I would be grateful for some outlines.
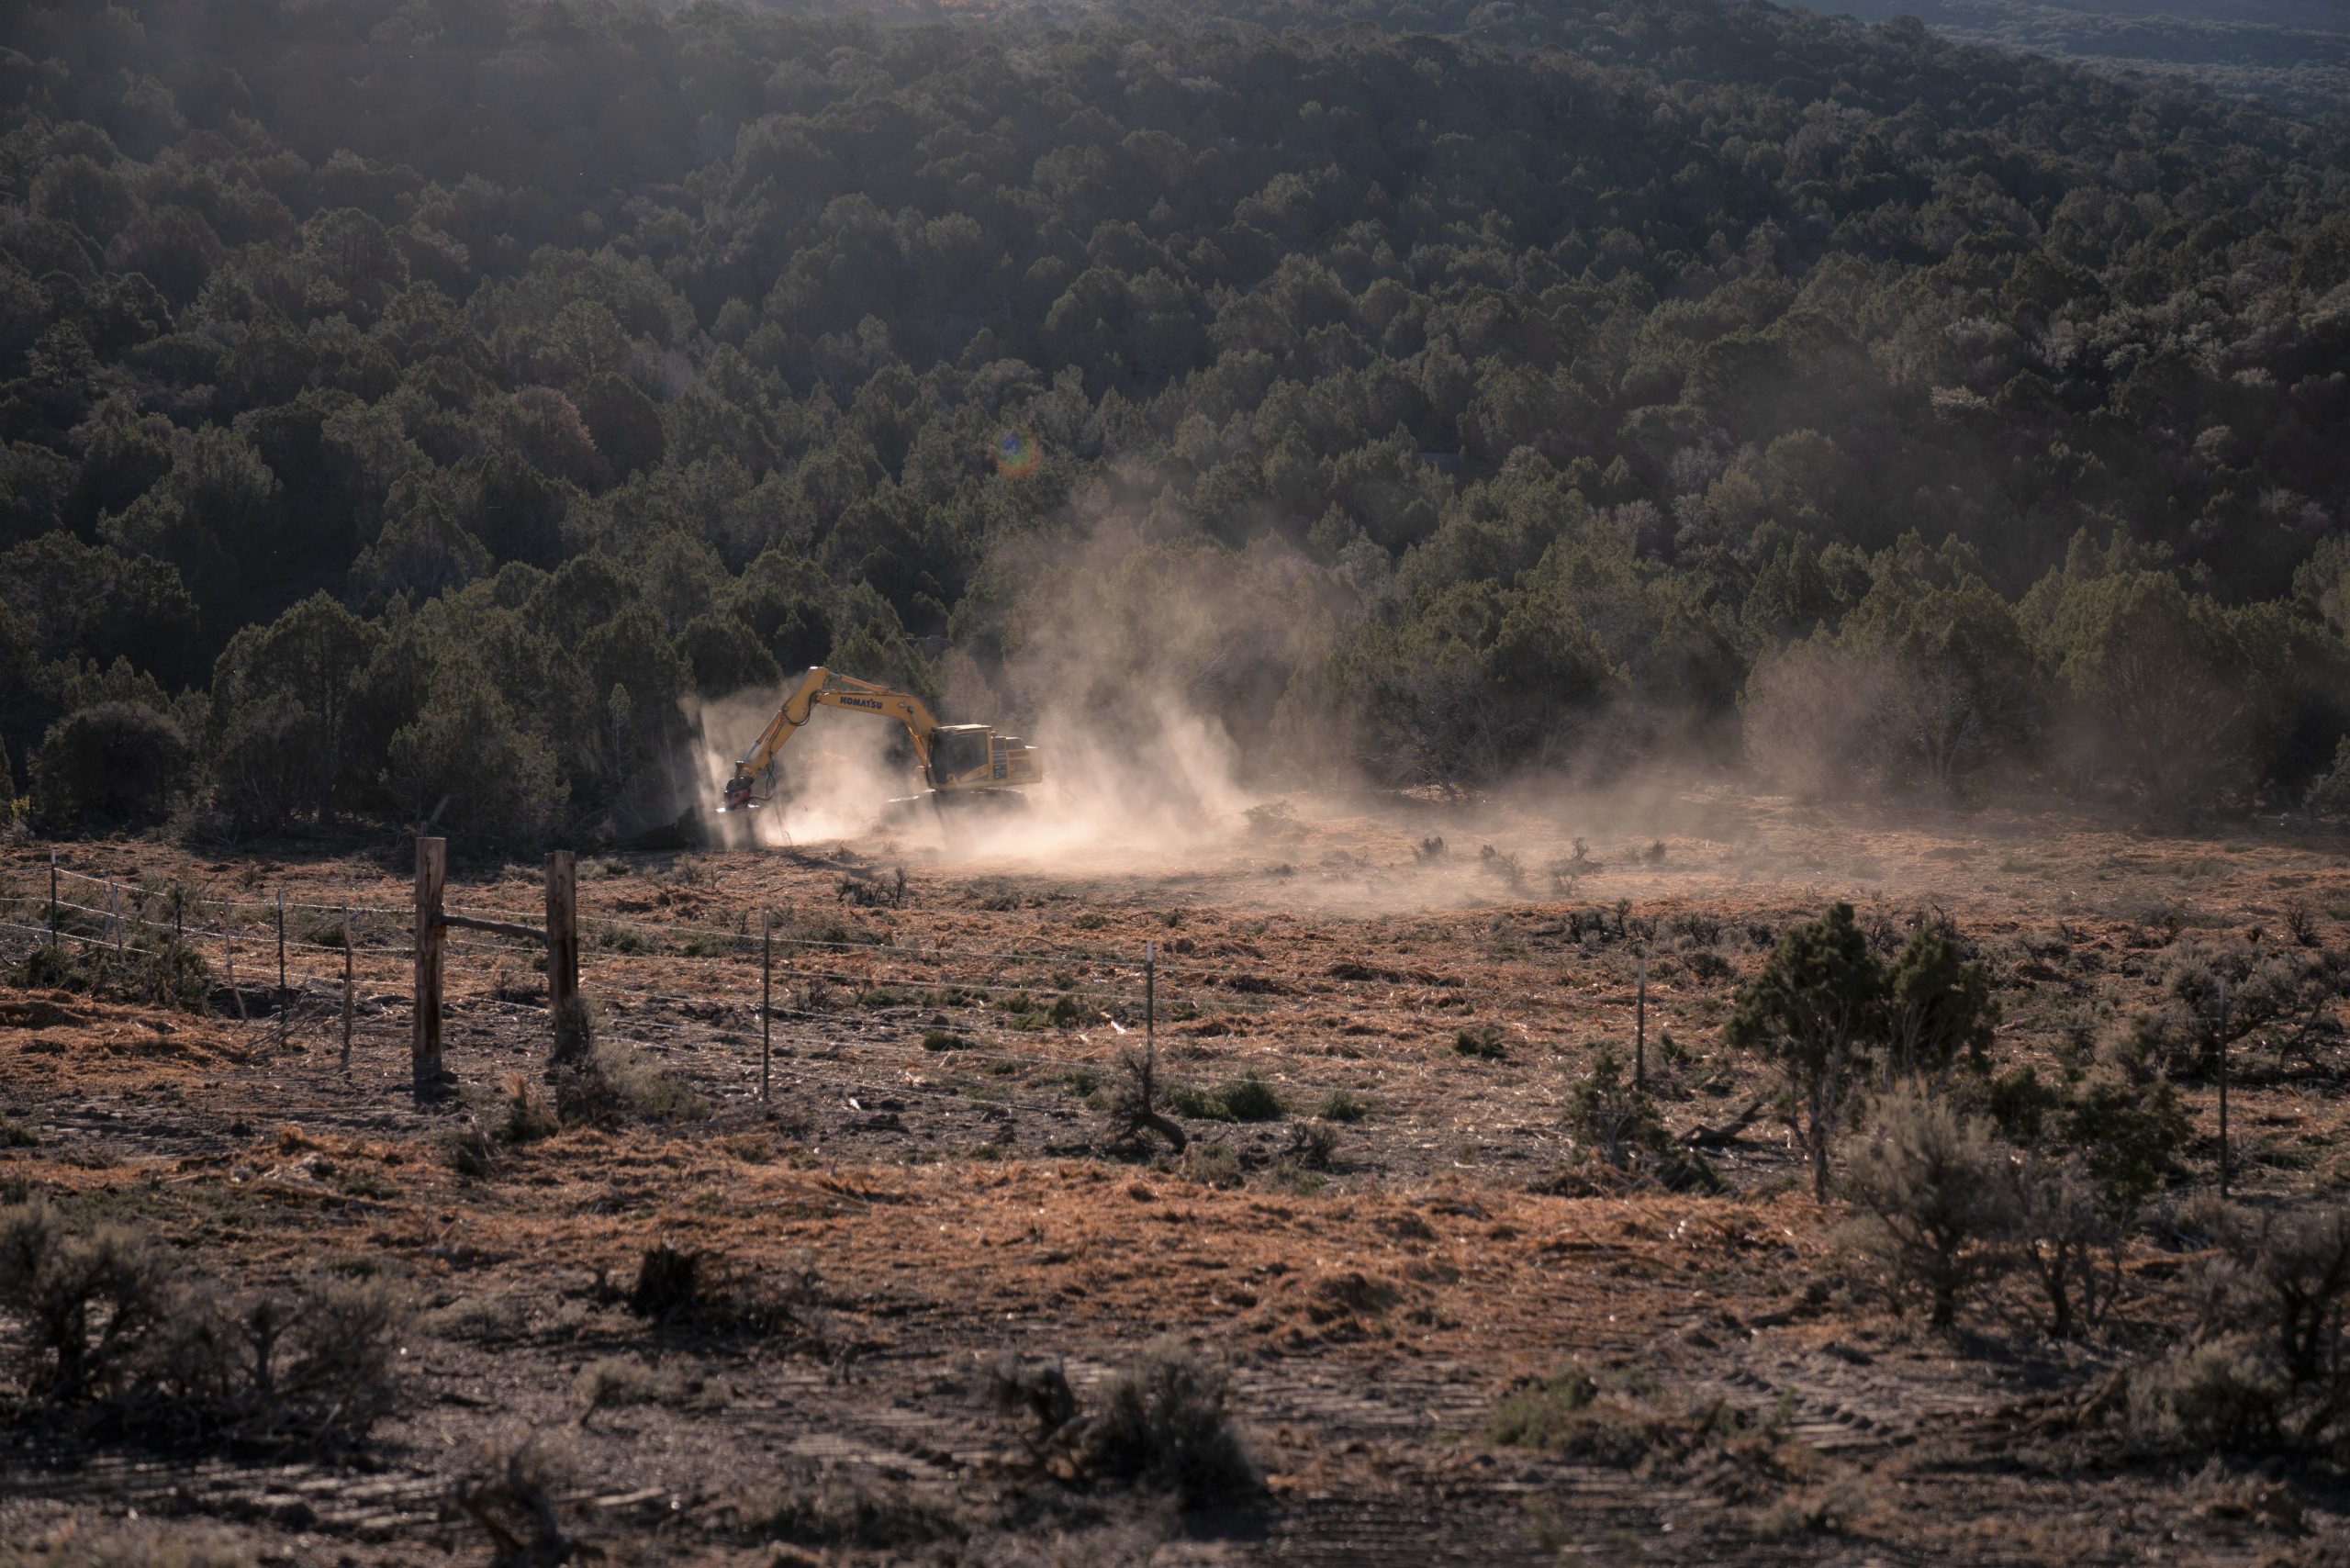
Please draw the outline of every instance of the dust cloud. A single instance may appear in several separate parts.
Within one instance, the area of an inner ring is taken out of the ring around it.
[[[1471,798],[1375,787],[1362,779],[1303,778],[1288,766],[1300,731],[1332,721],[1283,707],[1292,672],[1326,655],[1348,608],[1327,573],[1275,540],[1228,552],[1113,517],[1033,543],[1029,555],[997,564],[1023,585],[992,662],[957,649],[941,665],[940,721],[989,723],[1041,748],[1046,777],[1005,810],[931,811],[903,730],[871,714],[820,706],[781,750],[764,809],[722,819],[733,842],[807,848],[836,844],[932,865],[1062,876],[1214,876],[1224,894],[1275,907],[1340,906],[1361,913],[1668,894],[1775,884],[1886,892],[1865,854],[1838,852],[1839,823],[1787,801],[1758,801],[1746,770],[1694,764],[1627,768],[1605,725],[1540,772],[1494,782]],[[701,705],[699,773],[711,804],[784,694],[760,688]]]

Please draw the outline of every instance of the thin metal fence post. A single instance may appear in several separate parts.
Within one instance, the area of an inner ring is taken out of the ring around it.
[[[2219,1182],[2221,1197],[2225,1198],[2229,1192],[2230,1174],[2227,1024],[2229,1010],[2227,981],[2223,978],[2219,981],[2218,1059],[2219,1108]]]
[[[1636,1010],[1636,1037],[1635,1088],[1645,1091],[1645,1007],[1648,962],[1644,953],[1639,960]]]
[[[1146,982],[1146,1081],[1155,1083],[1155,942],[1147,940],[1145,958]]]
[[[57,850],[52,846],[50,857],[50,879],[49,912],[52,950],[62,946],[59,908]]]
[[[234,968],[233,904],[224,904],[223,929],[225,982],[236,1005],[241,1022],[247,1022],[248,1018],[241,993],[237,985]]]
[[[351,1066],[354,1016],[354,935],[352,929],[352,914],[347,896],[342,905],[341,928],[345,956],[342,993],[341,1022],[341,1069],[347,1075]]]
[[[277,890],[276,904],[277,980],[278,1002],[281,1014],[286,1010],[289,999],[286,979],[285,937],[285,904],[283,886]]]
[[[769,1103],[771,1085],[772,1023],[772,947],[771,912],[762,907],[762,1059],[760,1098],[763,1104]]]

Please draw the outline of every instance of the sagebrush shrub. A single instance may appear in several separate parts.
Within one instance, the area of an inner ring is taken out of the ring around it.
[[[1090,1416],[1074,1447],[1082,1472],[1100,1478],[1132,1481],[1167,1488],[1192,1506],[1254,1493],[1261,1482],[1226,1412],[1226,1382],[1176,1339],[1154,1341],[1136,1362],[1103,1384],[1099,1408]]]
[[[2099,1195],[2084,1162],[2076,1156],[2034,1155],[2016,1159],[2010,1167],[2014,1191],[2008,1216],[2008,1238],[2019,1260],[2031,1271],[2047,1305],[2049,1334],[2061,1338],[2072,1334],[2077,1316],[2094,1326],[2110,1294],[2098,1262],[2114,1249],[2124,1233]]]
[[[2177,1450],[2295,1451],[2350,1459],[2350,1205],[2338,1203],[2302,1211],[2271,1214],[2257,1219],[2230,1209],[2210,1217],[2216,1249],[2189,1280],[2200,1308],[2187,1341],[2130,1376],[2128,1411],[2140,1437]]]
[[[2014,1203],[2006,1152],[1991,1137],[1986,1125],[1940,1100],[1906,1089],[1882,1101],[1843,1176],[1842,1191],[1858,1213],[1840,1232],[1842,1244],[1873,1272],[1878,1287],[1897,1309],[1922,1302],[1932,1328],[1949,1329],[1964,1295],[1977,1283],[2002,1271],[2011,1260],[2001,1244],[2012,1223]]]
[[[150,1334],[170,1317],[173,1280],[170,1254],[143,1234],[112,1224],[77,1234],[40,1198],[0,1211],[0,1306],[21,1322],[32,1364],[34,1392],[51,1402],[68,1405],[124,1393],[139,1380]]]
[[[22,1326],[30,1391],[53,1407],[101,1406],[126,1433],[333,1448],[358,1445],[397,1406],[397,1342],[408,1317],[404,1303],[384,1281],[315,1280],[291,1290],[234,1296],[211,1282],[183,1278],[169,1251],[141,1232],[112,1225],[76,1233],[41,1200],[0,1209],[0,1306]]]
[[[688,1086],[644,1063],[632,1048],[616,1039],[595,1040],[580,1059],[551,1070],[556,1114],[565,1124],[610,1127],[634,1120],[664,1123],[703,1119],[709,1113],[708,1104]]]

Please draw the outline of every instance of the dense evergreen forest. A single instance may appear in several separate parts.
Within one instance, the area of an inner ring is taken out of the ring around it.
[[[1882,21],[1911,15],[1945,36],[2055,55],[2123,70],[2168,75],[2309,113],[2350,113],[2350,8],[2336,0],[1821,0],[1818,9]]]
[[[1442,785],[1668,756],[1743,766],[1800,790],[1974,795],[2018,783],[2195,810],[2350,803],[2350,146],[2331,124],[1841,18],[1707,0],[1499,5],[1292,0],[923,17],[592,0],[162,0],[7,8],[0,49],[0,727],[19,810],[50,832],[175,822],[206,833],[425,818],[485,843],[631,833],[691,803],[691,705],[818,662],[914,686],[973,718],[1048,722],[1147,686],[1224,723],[1268,778],[1329,767]]]

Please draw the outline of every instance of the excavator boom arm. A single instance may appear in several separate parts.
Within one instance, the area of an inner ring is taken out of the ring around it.
[[[921,767],[926,775],[931,766],[931,739],[940,725],[921,699],[887,686],[838,674],[821,666],[811,667],[789,693],[756,741],[739,760],[724,793],[724,810],[740,810],[755,803],[752,791],[755,778],[768,769],[789,737],[807,722],[816,705],[838,707],[893,718],[905,726]]]

